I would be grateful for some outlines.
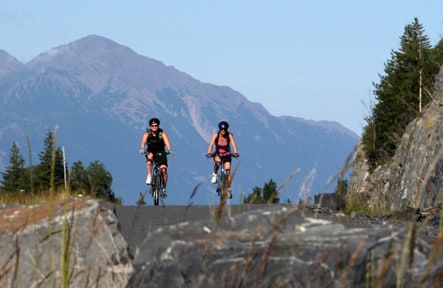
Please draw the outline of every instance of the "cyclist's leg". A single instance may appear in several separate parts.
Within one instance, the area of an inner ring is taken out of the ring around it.
[[[214,158],[214,171],[213,169],[214,174],[217,174],[219,168],[221,163],[221,159],[219,155],[215,155]]]
[[[230,174],[231,166],[231,158],[230,156],[226,156],[224,160],[224,167],[227,179],[227,188],[230,188],[231,186],[231,172]]]
[[[148,152],[148,154],[146,156],[146,163],[147,175],[148,173],[146,180],[146,184],[150,185],[152,180],[152,174],[153,158],[153,154]]]
[[[160,167],[160,171],[161,171],[163,187],[166,188],[167,184],[168,177],[167,166],[165,165],[161,165]]]
[[[155,156],[151,153],[149,151],[148,154],[146,156],[147,161],[146,163],[147,169],[147,173],[150,175],[152,175],[153,157]]]
[[[164,190],[166,190],[168,178],[167,167],[167,159],[166,154],[162,153],[162,154],[158,156],[158,162],[159,162],[162,179],[163,186]]]

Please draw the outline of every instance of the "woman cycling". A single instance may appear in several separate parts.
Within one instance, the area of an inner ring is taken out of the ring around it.
[[[227,177],[227,188],[230,194],[230,198],[232,198],[231,187],[231,176],[230,172],[231,166],[231,144],[234,151],[234,157],[239,157],[237,146],[233,134],[228,131],[229,125],[226,121],[221,121],[218,125],[219,131],[213,135],[209,145],[207,153],[208,157],[214,156],[214,166],[213,173],[211,179],[212,184],[217,184],[217,173],[223,159],[224,167]],[[216,152],[212,153],[212,149],[215,144],[215,151]]]
[[[149,122],[150,129],[147,129],[142,138],[141,145],[140,154],[146,154],[145,149],[147,144],[146,166],[148,174],[146,180],[146,184],[150,186],[152,179],[152,169],[154,157],[155,153],[160,165],[163,183],[163,195],[166,196],[166,188],[168,177],[167,170],[168,164],[165,149],[165,145],[168,150],[168,154],[174,155],[171,149],[171,146],[168,135],[159,127],[160,123],[160,120],[156,118],[151,118]]]

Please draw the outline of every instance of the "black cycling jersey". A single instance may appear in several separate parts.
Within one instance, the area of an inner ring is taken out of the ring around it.
[[[147,141],[148,148],[147,151],[155,153],[156,152],[161,152],[165,151],[165,144],[162,135],[163,130],[159,128],[157,133],[154,137],[154,135],[151,130],[147,130],[147,131],[149,134]]]

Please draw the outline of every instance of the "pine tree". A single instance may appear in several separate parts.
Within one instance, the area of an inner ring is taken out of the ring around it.
[[[78,162],[73,163],[70,174],[70,186],[72,191],[81,192],[81,193],[85,193],[89,191],[89,183],[87,171],[85,170],[81,161],[76,161]]]
[[[276,183],[271,179],[269,182],[265,183],[263,188],[261,188],[257,186],[254,187],[252,193],[247,196],[244,200],[245,205],[246,204],[254,204],[275,203],[279,203],[278,193]]]
[[[269,182],[264,184],[263,191],[263,196],[265,203],[279,203],[279,199],[278,195],[277,186],[275,182],[271,179]]]
[[[112,183],[112,176],[110,172],[105,169],[103,164],[102,164],[97,161],[93,161],[95,162],[90,163],[86,170],[89,182],[89,192],[92,196],[97,197],[108,197],[113,193],[111,189]]]
[[[422,112],[422,108],[430,101],[433,88],[433,79],[438,71],[438,65],[435,60],[430,42],[417,18],[413,22],[405,27],[404,33],[401,38],[401,46],[399,50],[391,52],[391,59],[385,64],[384,75],[380,75],[380,83],[374,85],[374,93],[378,102],[375,106],[371,117],[365,120],[369,123],[364,129],[362,138],[367,158],[373,168],[384,163],[393,156],[407,125]]]
[[[44,140],[44,146],[43,151],[39,153],[40,164],[36,167],[37,181],[37,186],[40,191],[44,191],[49,189],[53,192],[57,187],[61,187],[64,183],[64,176],[63,153],[60,148],[56,148],[56,140],[53,133],[49,130]]]
[[[24,159],[21,154],[19,148],[14,141],[10,151],[9,162],[11,166],[6,167],[3,177],[1,185],[1,191],[13,193],[23,192],[28,192],[29,184],[28,178],[24,164],[25,163]]]
[[[434,62],[436,62],[438,65],[438,67],[442,67],[440,66],[443,65],[443,40],[442,38],[434,48],[432,53]]]

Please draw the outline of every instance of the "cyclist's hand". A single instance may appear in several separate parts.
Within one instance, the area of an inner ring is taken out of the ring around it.
[[[210,152],[208,154],[207,152],[206,158],[210,158],[214,155]]]
[[[239,154],[238,153],[234,153],[233,155],[235,158],[239,157]]]
[[[142,147],[139,151],[140,154],[145,154],[145,151]]]
[[[172,156],[176,155],[175,154],[175,151],[174,153],[172,149],[168,151],[168,154]]]

